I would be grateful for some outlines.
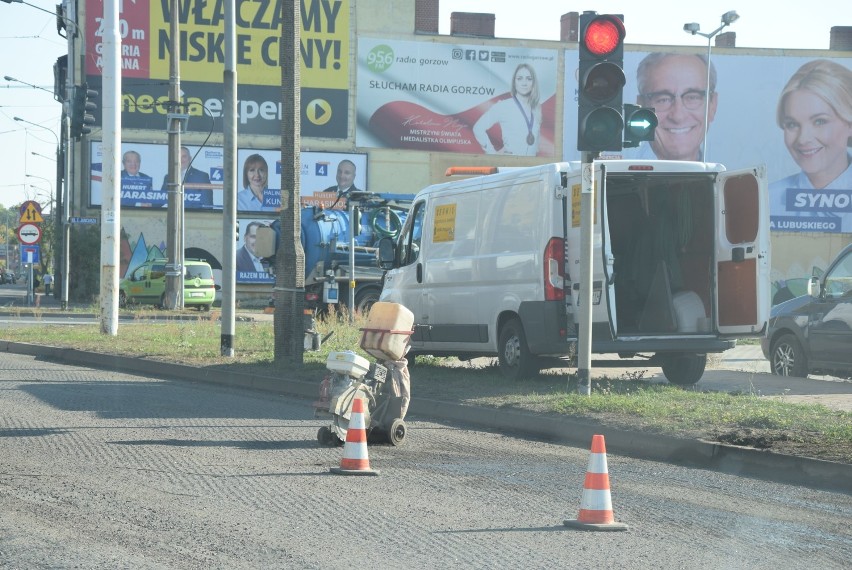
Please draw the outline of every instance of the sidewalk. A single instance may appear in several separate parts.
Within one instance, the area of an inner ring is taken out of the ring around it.
[[[35,292],[35,303],[31,305],[27,304],[25,285],[0,287],[0,315],[5,314],[41,316],[49,315],[55,317],[98,318],[100,309],[96,304],[82,304],[70,302],[63,311],[61,300],[52,295],[47,295],[41,292]],[[179,313],[171,312],[165,312],[161,315],[157,315],[155,307],[149,306],[151,312],[145,316],[150,319],[197,319],[204,316],[217,320],[221,318],[221,307],[214,307],[208,312],[201,312],[190,309],[185,310]],[[274,313],[266,313],[261,310],[244,310],[236,309],[235,314],[236,321],[272,322],[274,318]],[[139,318],[130,312],[119,315],[123,319],[134,319]]]

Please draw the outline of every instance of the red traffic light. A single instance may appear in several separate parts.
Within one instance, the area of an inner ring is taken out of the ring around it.
[[[585,32],[583,39],[583,44],[588,51],[597,56],[605,56],[615,51],[623,42],[625,35],[625,29],[622,20],[612,15],[601,15],[590,22]]]

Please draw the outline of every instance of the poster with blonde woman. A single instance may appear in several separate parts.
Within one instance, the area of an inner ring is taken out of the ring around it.
[[[243,189],[237,192],[237,211],[276,211],[280,206],[280,190],[269,190],[269,166],[264,157],[256,153],[247,157],[244,163],[242,180]]]
[[[539,88],[534,68],[527,64],[520,64],[515,69],[511,82],[510,96],[495,103],[482,115],[473,128],[475,138],[485,154],[507,154],[527,156],[535,156],[538,152],[542,118]]]
[[[778,126],[782,129],[787,150],[801,170],[770,185],[770,208],[773,231],[840,233],[852,233],[852,156],[848,150],[852,139],[852,71],[841,64],[828,60],[821,59],[808,62],[801,66],[789,80],[780,95],[776,116]]]

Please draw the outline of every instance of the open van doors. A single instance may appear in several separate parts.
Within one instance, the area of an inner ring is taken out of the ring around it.
[[[597,161],[594,165],[594,190],[592,207],[594,212],[592,269],[593,293],[592,322],[595,339],[600,341],[613,340],[617,337],[615,292],[613,274],[614,262],[609,231],[606,202],[606,167]],[[571,298],[575,318],[579,316],[579,295],[580,281],[582,218],[581,213],[582,191],[581,176],[575,176],[568,181],[570,199],[567,205],[566,220],[566,271],[570,277],[572,294]]]
[[[769,315],[770,302],[769,253],[768,199],[764,166],[756,168],[719,173],[716,182],[716,223],[715,258],[716,262],[715,283],[715,318],[720,334],[728,336],[753,336],[764,327]]]

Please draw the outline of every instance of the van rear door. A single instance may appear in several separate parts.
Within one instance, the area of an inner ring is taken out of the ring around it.
[[[593,304],[592,310],[593,334],[596,341],[615,340],[617,333],[616,320],[615,291],[613,277],[613,260],[606,207],[606,166],[595,162],[593,203],[594,219],[592,240],[593,246],[592,258]],[[570,278],[574,319],[580,319],[579,298],[580,283],[582,218],[581,212],[582,192],[582,176],[576,176],[569,179],[570,200],[568,204],[566,240],[566,272]]]
[[[768,203],[765,167],[719,173],[716,181],[715,196],[716,205],[717,235],[715,247],[716,268],[715,283],[715,317],[719,333],[724,336],[753,336],[762,330],[768,318],[770,303],[770,278]]]

